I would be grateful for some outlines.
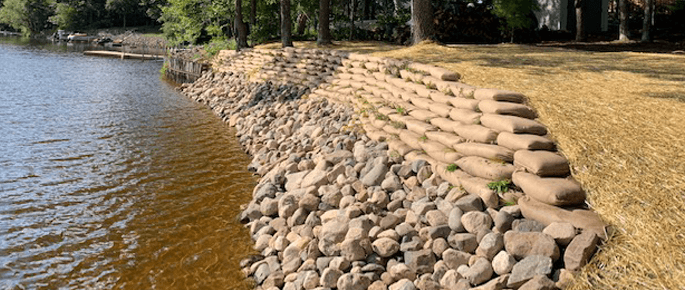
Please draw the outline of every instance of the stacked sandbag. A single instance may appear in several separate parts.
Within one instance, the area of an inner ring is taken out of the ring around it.
[[[246,205],[240,219],[248,225],[258,253],[240,264],[260,289],[313,289],[318,287],[344,289],[471,289],[533,288],[563,286],[570,273],[588,262],[600,238],[605,238],[604,225],[596,214],[581,207],[586,194],[571,177],[567,160],[559,155],[544,126],[534,120],[536,115],[518,92],[476,88],[459,82],[459,74],[423,64],[344,53],[290,48],[285,50],[249,50],[227,56],[221,68],[181,88],[188,96],[209,106],[236,130],[242,145],[254,158],[249,167],[262,177],[250,204]]]

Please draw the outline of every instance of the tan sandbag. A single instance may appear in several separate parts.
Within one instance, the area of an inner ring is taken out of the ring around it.
[[[456,163],[462,170],[471,175],[491,180],[498,180],[511,179],[513,173],[515,168],[512,164],[499,162],[476,156],[467,156],[459,159]]]
[[[364,77],[353,75],[353,80],[350,81],[350,86],[355,89],[362,89],[364,85],[365,84],[357,79],[362,78]]]
[[[364,67],[369,70],[372,71],[378,71],[379,64],[376,62],[366,62],[365,64],[364,62]]]
[[[555,145],[553,141],[544,137],[536,135],[526,134],[517,134],[506,132],[501,132],[497,138],[497,144],[504,147],[514,150],[555,150]]]
[[[402,131],[405,128],[398,128],[397,126],[389,124],[387,124],[381,129],[384,131],[389,134],[394,135],[399,135]]]
[[[414,118],[409,116],[398,114],[389,114],[388,117],[391,121],[404,123],[407,119],[412,119]]]
[[[536,175],[522,171],[516,171],[512,177],[512,182],[522,189],[525,194],[541,202],[551,205],[561,206],[580,205],[585,201],[585,193],[578,182],[569,177],[569,178],[540,177]]]
[[[400,100],[398,100],[394,102],[394,104],[396,108],[401,108],[403,109],[405,114],[407,114],[412,111],[415,110],[419,109],[419,108],[408,102]]]
[[[381,72],[375,72],[372,74],[374,78],[380,82],[385,82],[385,78],[386,78],[385,74]]]
[[[425,98],[412,94],[412,97],[408,100],[417,107],[418,107],[425,110],[430,110],[430,106],[434,104],[434,102],[427,98]]]
[[[462,138],[453,133],[448,132],[434,131],[429,131],[425,133],[426,137],[430,140],[436,141],[452,149],[454,145],[459,144],[465,142],[465,139]]]
[[[448,182],[452,185],[456,187],[460,186],[461,184],[461,177],[462,177],[467,174],[462,171],[458,169],[457,169],[453,171],[448,171],[447,168],[448,164],[442,162],[438,162],[436,166],[436,173],[444,180]]]
[[[449,116],[452,120],[460,122],[466,124],[479,124],[480,122],[480,118],[483,114],[467,109],[453,108],[450,112]]]
[[[423,135],[428,131],[435,131],[438,129],[437,128],[423,121],[418,120],[414,119],[412,120],[406,119],[404,123],[406,124],[407,129],[416,133],[422,136]]]
[[[514,157],[514,165],[523,168],[528,172],[535,174],[542,177],[564,177],[570,174],[569,164],[567,159],[555,153],[547,151],[540,151],[520,150],[515,152]]]
[[[416,160],[424,160],[428,162],[432,166],[438,163],[438,161],[431,157],[426,154],[425,154],[420,151],[412,151],[405,155],[404,159],[409,162],[412,162]]]
[[[399,72],[402,79],[404,79],[410,81],[415,81],[415,74],[412,72],[405,70],[400,70]]]
[[[431,111],[427,110],[420,109],[418,110],[414,110],[409,113],[409,115],[417,119],[418,120],[422,120],[424,121],[439,117],[439,116]]]
[[[386,81],[396,87],[404,89],[405,85],[408,82],[405,80],[400,78],[392,77],[390,78],[386,78]]]
[[[421,82],[432,89],[436,89],[440,90],[438,86],[439,85],[446,87],[447,82],[446,82],[435,77],[430,75],[426,76],[421,77]]]
[[[400,140],[392,139],[387,141],[389,149],[392,151],[397,151],[400,155],[404,156],[410,152],[415,150]]]
[[[449,100],[453,107],[462,109],[466,109],[474,111],[478,112],[477,111],[479,110],[478,105],[480,102],[480,100],[462,98],[460,97],[454,97]]]
[[[461,185],[467,193],[472,194],[478,195],[483,201],[486,206],[490,208],[495,208],[495,209],[499,207],[499,196],[492,190],[487,186],[493,180],[490,180],[478,177],[472,177],[468,178],[461,178]]]
[[[439,67],[430,67],[428,72],[433,76],[439,79],[446,81],[457,81],[462,77],[459,73],[451,71],[447,69]]]
[[[459,152],[467,156],[479,156],[484,158],[504,161],[508,162],[512,162],[514,159],[514,153],[515,152],[501,146],[489,144],[466,142],[468,143],[461,143],[457,144],[452,147]]]
[[[544,135],[548,132],[545,126],[536,121],[519,117],[493,114],[484,114],[480,120],[482,125],[497,131],[501,131],[520,134],[525,134]]]
[[[419,150],[423,150],[419,143],[420,141],[421,143],[421,138],[422,136],[411,131],[407,130],[402,130],[402,131],[399,135],[401,141],[402,141],[407,145],[414,149]]]
[[[455,162],[464,156],[451,148],[447,147],[440,143],[436,141],[428,140],[423,141],[418,143],[426,153],[438,161],[450,164]]]
[[[607,226],[594,211],[583,209],[565,209],[540,202],[528,196],[524,196],[518,200],[518,204],[524,217],[528,219],[536,220],[546,226],[555,222],[572,224],[574,227],[579,228],[585,231],[594,233],[603,240],[607,240],[607,235],[606,230]]]
[[[429,105],[429,110],[433,112],[439,116],[444,118],[449,116],[450,113],[453,108],[452,106],[442,103],[438,103],[436,102]]]
[[[503,115],[511,115],[529,119],[535,119],[537,116],[533,109],[525,105],[515,103],[507,102],[503,102],[491,100],[482,100],[479,104],[479,108],[481,112],[486,113],[498,114]]]
[[[453,82],[450,86],[449,88],[455,97],[457,97],[469,99],[474,99],[474,95],[475,91],[477,88],[472,86],[457,82]]]
[[[396,109],[395,109],[388,107],[383,106],[383,107],[378,108],[377,111],[382,114],[388,116],[388,115],[397,113]]]
[[[441,92],[432,91],[430,95],[430,98],[437,103],[439,103],[445,105],[451,105],[451,99],[455,98],[451,96],[449,96]]]
[[[387,120],[383,120],[375,119],[375,118],[371,120],[371,124],[376,128],[381,129],[389,122]]]
[[[417,95],[418,95],[425,98],[430,98],[430,95],[432,91],[428,88],[418,85],[414,87],[415,90]]]
[[[464,125],[459,122],[457,122],[447,118],[435,118],[430,120],[430,123],[444,131],[449,132],[454,132],[454,129],[460,126]]]
[[[474,99],[485,100],[505,101],[510,102],[521,103],[525,101],[525,96],[522,94],[517,92],[502,90],[494,89],[480,88],[475,90],[474,95]]]
[[[382,142],[389,138],[391,136],[390,135],[381,130],[375,129],[377,130],[368,130],[367,129],[366,134],[369,138],[378,142]]]
[[[497,139],[498,133],[491,129],[485,127],[481,125],[462,125],[454,128],[454,132],[467,140],[483,143],[487,144],[492,143]]]
[[[352,74],[345,73],[342,73],[338,74],[338,77],[343,80],[351,80],[352,78]]]

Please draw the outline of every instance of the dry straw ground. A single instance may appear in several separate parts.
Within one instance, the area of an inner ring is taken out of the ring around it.
[[[460,72],[463,76],[462,82],[472,85],[518,91],[528,96],[530,105],[538,111],[541,122],[548,126],[552,138],[558,142],[560,150],[570,161],[575,178],[581,182],[588,193],[588,203],[615,229],[614,234],[577,278],[574,289],[685,289],[685,55],[620,52],[588,52],[549,47],[518,45],[470,45],[444,46],[428,43],[407,47],[367,43],[338,43],[329,48],[358,51],[376,56],[405,59],[432,64]],[[296,47],[314,47],[314,43],[296,43]]]

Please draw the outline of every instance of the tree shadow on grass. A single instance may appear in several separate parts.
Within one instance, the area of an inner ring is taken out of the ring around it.
[[[667,99],[671,99],[676,101],[685,103],[685,91],[673,91],[669,92],[650,92],[644,93],[645,96],[653,98]]]

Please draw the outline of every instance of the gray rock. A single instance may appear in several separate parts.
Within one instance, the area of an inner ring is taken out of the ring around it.
[[[515,259],[521,259],[533,255],[543,255],[549,257],[553,260],[557,260],[560,254],[559,249],[555,241],[550,236],[540,232],[525,232],[509,231],[504,234],[504,242],[506,251],[512,255]]]
[[[402,279],[389,286],[389,290],[416,290],[416,287],[413,282],[407,279]]]
[[[500,251],[492,260],[492,266],[495,273],[499,275],[503,275],[509,273],[512,269],[515,264],[516,264],[516,260],[510,255],[505,251]]]
[[[440,286],[441,286],[446,289],[453,289],[457,284],[461,278],[462,278],[460,274],[456,272],[457,271],[453,269],[449,269],[443,276],[440,280]]]
[[[468,253],[452,249],[446,249],[442,254],[443,261],[444,261],[448,268],[456,270],[459,266],[463,265],[467,265],[472,255]]]
[[[426,165],[426,166],[421,167],[417,173],[416,178],[417,176],[417,181],[421,184],[422,184],[433,175],[433,174],[432,170],[430,166]]]
[[[428,237],[433,240],[440,238],[446,238],[450,235],[451,231],[450,227],[446,225],[440,225],[438,226],[432,226],[428,228]]]
[[[517,288],[537,275],[542,275],[546,276],[552,273],[552,260],[550,257],[541,255],[531,255],[516,263],[513,268],[506,287]]]
[[[425,273],[431,272],[436,261],[435,257],[430,249],[422,249],[424,250],[412,251],[408,251],[404,252],[404,260],[407,265],[419,275]]]
[[[411,165],[411,168],[414,173],[418,173],[420,169],[427,165],[427,161],[426,161],[422,159],[416,159],[418,160],[414,160]]]
[[[392,277],[394,281],[405,279],[414,280],[416,277],[416,272],[407,265],[403,263],[398,263],[388,267],[388,272]]]
[[[328,183],[327,173],[325,170],[315,169],[308,173],[302,180],[300,186],[302,188],[306,188],[310,186],[312,186],[319,187]]]
[[[596,234],[586,231],[575,237],[569,244],[564,254],[564,264],[566,269],[570,271],[574,271],[585,265],[596,250],[599,239]]]
[[[340,249],[338,243],[341,243],[344,239],[348,229],[348,224],[337,221],[330,221],[322,226],[319,237],[319,250],[325,255],[329,256],[333,256],[339,253]]]
[[[400,179],[397,176],[393,175],[384,179],[381,184],[381,188],[388,192],[393,192],[398,190],[402,188]]]
[[[370,278],[364,275],[357,273],[349,273],[341,275],[337,282],[337,289],[342,290],[366,290],[370,286],[371,282]]]
[[[298,201],[296,196],[292,194],[286,194],[280,198],[278,204],[279,211],[278,209],[278,211],[279,217],[286,218],[286,219],[292,215],[298,208]]]
[[[490,233],[485,235],[481,241],[476,251],[476,255],[484,257],[488,259],[488,260],[492,260],[496,254],[502,250],[504,246],[503,235],[499,233]]]
[[[458,233],[464,232],[465,230],[461,221],[461,218],[463,214],[463,212],[459,207],[455,207],[449,212],[448,223],[449,227],[454,231]]]
[[[285,189],[288,191],[300,188],[302,187],[301,184],[304,177],[308,175],[310,171],[307,170],[299,172],[285,175],[286,180]]]
[[[546,227],[542,232],[552,237],[559,245],[563,246],[567,246],[573,239],[576,235],[576,229],[572,224],[568,223],[553,222]]]
[[[299,273],[298,276],[298,280],[301,280],[301,283],[303,288],[308,290],[313,289],[319,286],[320,279],[318,273],[315,271],[310,271],[312,270],[308,271],[304,271]]]
[[[271,271],[267,263],[261,263],[257,268],[255,272],[254,273],[254,278],[258,285],[263,283],[271,273]]]
[[[284,278],[285,278],[284,274],[280,271],[275,271],[277,272],[272,272],[261,284],[264,290],[265,289],[269,289],[273,287],[281,288],[284,284]]]
[[[387,284],[384,282],[379,280],[374,282],[369,286],[368,290],[387,290]]]
[[[333,288],[337,287],[337,282],[339,278],[343,275],[343,272],[337,269],[331,268],[326,268],[322,273],[320,278],[319,283],[322,287]]]
[[[512,223],[512,227],[515,231],[524,232],[542,232],[545,227],[543,224],[534,220],[526,219],[520,219],[518,220],[514,220]]]
[[[265,198],[274,198],[276,193],[278,192],[278,188],[273,184],[267,182],[262,185],[257,187],[254,192],[253,195],[253,199],[256,203],[260,203]]]
[[[381,183],[384,178],[385,174],[389,171],[387,165],[383,164],[377,164],[367,173],[360,179],[363,185],[370,186],[378,185]]]
[[[426,214],[430,211],[433,210],[437,209],[435,203],[425,199],[421,199],[423,200],[418,200],[412,203],[412,205],[411,210],[416,214],[422,216]]]
[[[265,216],[274,216],[279,213],[278,212],[279,207],[278,206],[278,202],[280,201],[267,197],[266,197],[261,201],[260,208],[261,213]]]
[[[511,205],[509,206],[505,206],[500,209],[500,211],[502,211],[506,212],[515,218],[519,218],[521,215],[520,205]]]
[[[313,211],[317,210],[320,202],[320,198],[316,196],[309,194],[304,194],[300,199],[298,203],[298,206],[305,209],[309,211]]]
[[[388,213],[386,216],[381,219],[379,225],[382,230],[394,228],[400,221],[400,218],[395,215],[396,214]]]
[[[455,203],[455,207],[461,208],[460,209],[464,212],[476,211],[480,212],[483,211],[483,203],[482,199],[478,196],[477,195],[469,194],[458,199]]]
[[[446,239],[442,238],[438,238],[433,241],[432,246],[432,250],[435,255],[439,257],[442,257],[443,252],[450,248],[449,244],[447,243]]]
[[[522,285],[521,286],[518,290],[554,290],[556,289],[555,282],[550,279],[546,276],[542,275],[536,275],[530,280]]]
[[[482,228],[486,228],[488,229],[492,227],[492,219],[490,215],[486,213],[477,211],[470,211],[462,215],[461,222],[467,232],[472,233],[476,233],[478,229]]]
[[[496,230],[500,233],[504,233],[509,230],[511,229],[512,223],[514,220],[513,216],[508,213],[508,212],[500,210],[496,215],[494,219],[494,226]]]
[[[435,226],[446,225],[448,224],[448,220],[446,215],[442,212],[438,210],[431,210],[426,213],[426,218],[428,222],[431,226]]]
[[[500,276],[489,281],[477,287],[470,289],[473,290],[500,290],[506,288],[507,280],[508,282],[508,276],[510,275],[503,275],[505,276]]]
[[[368,239],[346,239],[340,244],[341,256],[350,261],[356,261],[363,260],[366,256],[366,252],[365,252],[363,243],[368,241]]]
[[[472,285],[478,285],[486,281],[490,280],[493,274],[493,270],[491,264],[487,259],[483,258],[479,258],[463,275],[466,280],[467,278]]]
[[[478,243],[475,235],[468,233],[460,233],[458,234],[454,234],[448,237],[448,242],[454,249],[465,252],[470,253],[474,253],[477,247],[478,247]]]
[[[389,257],[393,255],[399,251],[400,247],[399,243],[393,239],[387,238],[382,238],[375,240],[372,244],[373,250],[380,256],[385,258]]]

